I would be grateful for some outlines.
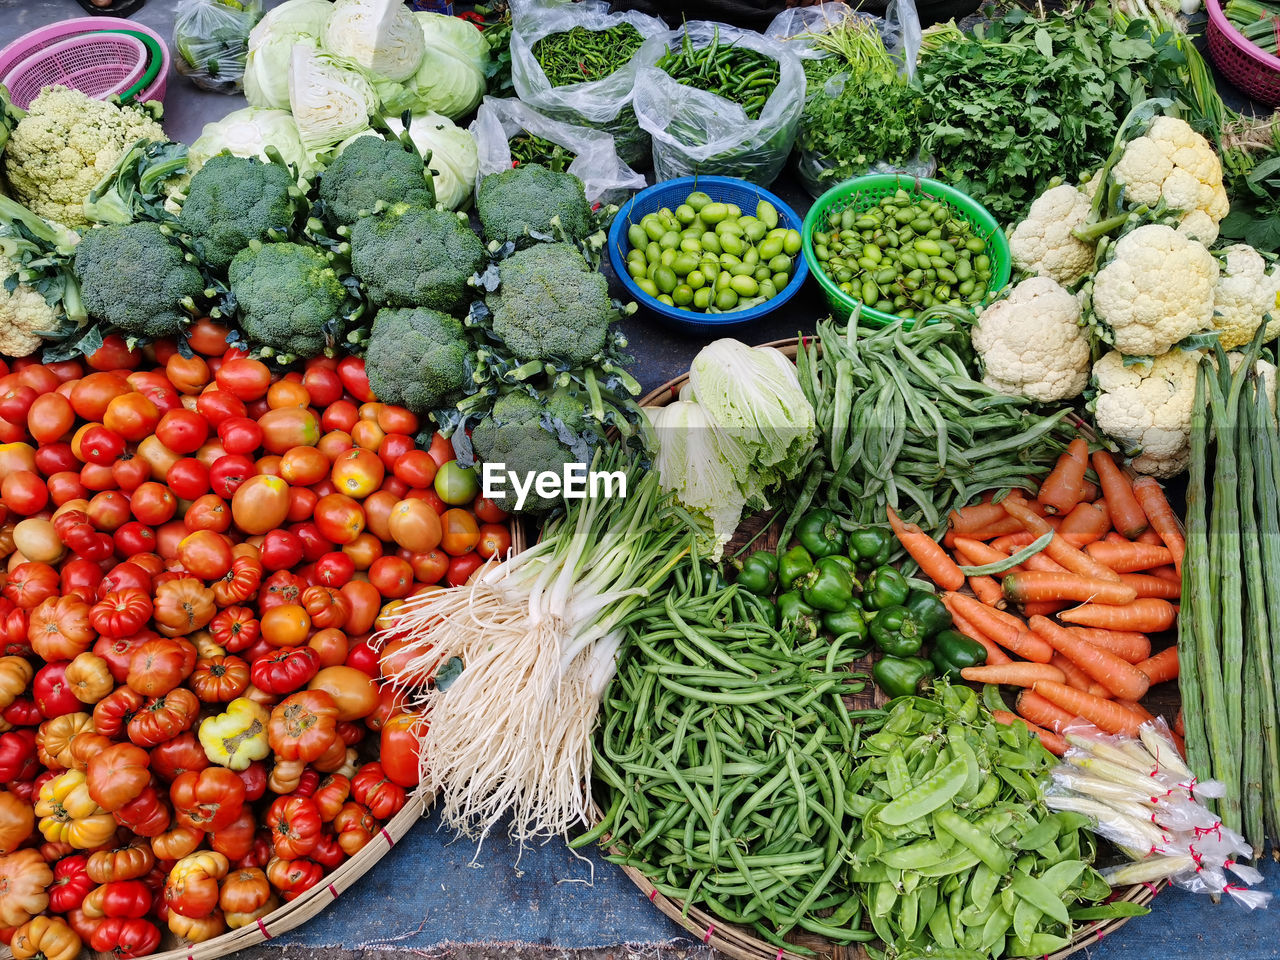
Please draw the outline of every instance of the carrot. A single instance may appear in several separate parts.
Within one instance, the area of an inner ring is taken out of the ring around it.
[[[1150,524],[1173,555],[1175,566],[1180,575],[1185,551],[1185,538],[1179,526],[1178,519],[1167,499],[1158,481],[1150,477],[1139,477],[1134,481],[1132,489]]]
[[[940,586],[948,590],[956,590],[965,583],[965,577],[958,566],[940,545],[913,523],[907,525],[901,521],[894,509],[890,505],[887,509],[889,522],[900,543],[919,566],[922,572]]]
[[[1136,737],[1142,721],[1137,714],[1118,704],[1075,689],[1065,684],[1048,681],[1038,681],[1032,690],[1062,709],[1087,720],[1106,732]]]
[[[1055,533],[1046,550],[1051,558],[1071,571],[1098,579],[1119,582],[1118,575],[1074,546]],[[1020,498],[1009,496],[1001,503],[1010,514],[1020,520],[1029,532],[1038,537],[1049,531],[1051,527],[1047,522],[1030,511],[1025,501]]]
[[[1043,552],[1031,556],[1024,563],[1026,569],[1042,572],[1067,574],[1068,570]]]
[[[1165,565],[1147,570],[1147,574],[1175,583],[1181,584],[1181,575],[1173,565]]]
[[[1117,544],[1127,544],[1132,542],[1117,531],[1111,530],[1105,534],[1101,541],[1102,542]]]
[[[1025,719],[1007,711],[992,711],[992,719],[1004,725],[1021,724],[1038,737],[1042,745],[1051,753],[1060,757],[1065,754],[1067,747],[1066,741],[1059,735],[1036,725]]]
[[[1038,663],[1014,662],[1009,664],[964,668],[960,674],[965,680],[1030,688],[1038,681],[1051,681],[1063,684],[1066,679],[1062,671],[1048,664]]]
[[[1009,554],[996,549],[989,544],[963,537],[957,537],[955,543],[954,550],[958,557],[966,566],[981,566],[994,563],[998,563],[1008,560]],[[1007,571],[991,575],[997,577],[1003,577],[1009,572],[1020,568],[1016,566]]]
[[[987,661],[987,665],[1012,662],[1010,657],[996,644],[988,638],[980,631],[966,618],[952,610],[953,626],[957,631],[981,644],[987,651]]]
[[[1051,616],[1071,605],[1070,601],[1036,601],[1021,604],[1022,614],[1028,617],[1035,615]]]
[[[1120,631],[1074,626],[1067,628],[1070,632],[1094,645],[1111,651],[1130,663],[1136,663],[1148,658],[1151,652],[1150,639],[1144,633],[1129,631]]]
[[[1177,646],[1172,646],[1149,658],[1136,664],[1135,667],[1146,675],[1152,685],[1176,679],[1179,675],[1179,664]]]
[[[986,605],[998,608],[1002,608],[1007,604],[999,583],[990,576],[981,576],[979,577],[969,577],[967,581],[974,594]]]
[[[1097,485],[1086,479],[1082,481],[1081,488],[1080,502],[1095,502],[1099,499],[1100,489]]]
[[[1137,597],[1154,597],[1172,600],[1181,598],[1181,580],[1175,581],[1152,575],[1133,573],[1135,574],[1122,574],[1122,583],[1135,589]]]
[[[1167,547],[1135,542],[1116,543],[1103,541],[1088,544],[1084,549],[1088,555],[1118,574],[1140,571],[1167,564],[1172,561],[1172,554]]]
[[[1120,699],[1138,700],[1145,695],[1150,684],[1148,678],[1134,666],[1110,651],[1097,647],[1078,637],[1044,617],[1033,617],[1030,624],[1032,630],[1046,641],[1059,653],[1070,660],[1086,674]]]
[[[1068,622],[1085,626],[1152,633],[1170,629],[1176,621],[1177,608],[1167,600],[1155,598],[1142,598],[1125,605],[1085,604],[1060,613],[1059,618]]]
[[[1147,517],[1137,499],[1128,479],[1116,464],[1109,451],[1101,450],[1092,454],[1092,463],[1111,514],[1113,524],[1119,532],[1132,540],[1142,533],[1148,525]]]
[[[1135,701],[1121,700],[1115,701],[1120,705],[1136,714],[1142,722],[1152,721],[1156,718],[1139,703]]]
[[[980,503],[971,505],[952,511],[948,516],[950,532],[958,536],[969,536],[972,532],[980,530],[1004,519],[1008,516],[999,504]]]
[[[1030,690],[1024,690],[1019,693],[1016,703],[1017,713],[1025,719],[1055,732],[1059,733],[1076,721],[1076,716],[1072,713],[1064,710],[1042,696]]]
[[[1003,580],[1003,593],[1011,600],[1018,601],[1071,600],[1099,602],[1119,605],[1129,603],[1138,598],[1136,589],[1123,583],[1113,583],[1069,573],[1054,573],[1038,571],[1008,574]]]
[[[982,528],[965,532],[964,535],[976,540],[990,541],[1006,535],[1024,533],[1024,526],[1015,519],[1010,517],[1006,514],[1004,518],[996,521]],[[1030,501],[1029,506],[1034,513],[1056,528],[1062,518],[1058,516],[1045,516],[1042,505],[1037,501]],[[1019,544],[1024,546],[1033,541],[1034,537]],[[949,530],[949,535],[955,532]]]
[[[1173,732],[1181,737],[1181,736],[1185,736],[1185,729],[1182,709],[1180,708],[1173,727]]]
[[[1041,639],[1034,636],[1023,621],[1012,615],[985,605],[974,599],[958,593],[943,593],[942,600],[953,613],[958,609],[961,614],[989,638],[1007,650],[1017,654],[1025,659],[1041,663],[1048,663],[1052,656],[1052,648]]]
[[[1154,531],[1149,527],[1132,542],[1141,543],[1145,543],[1160,546],[1164,546],[1164,540]]]
[[[1049,514],[1068,514],[1079,502],[1083,492],[1082,487],[1089,461],[1088,444],[1083,438],[1076,438],[1071,442],[1041,486],[1036,498]]]
[[[1070,513],[1066,515],[1058,529],[1059,534],[1076,547],[1082,547],[1103,537],[1110,528],[1110,519],[1105,506],[1105,502],[1100,501],[1096,503],[1080,503]]]
[[[1087,674],[1059,652],[1055,652],[1051,661],[1051,665],[1059,669],[1063,674],[1068,685],[1080,690],[1088,692],[1094,684]]]
[[[1026,530],[1020,529],[1018,532],[1001,536],[988,542],[991,547],[1006,555],[1010,555],[1020,549],[1033,543],[1036,538]]]

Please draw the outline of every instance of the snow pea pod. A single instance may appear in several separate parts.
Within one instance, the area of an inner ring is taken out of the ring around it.
[[[1003,874],[1007,872],[1010,865],[1008,855],[989,837],[952,810],[938,810],[934,815],[935,826],[951,834],[963,845],[994,871]],[[959,776],[964,776],[963,763],[959,763]]]
[[[938,773],[914,787],[900,798],[894,800],[879,812],[879,819],[890,825],[902,825],[921,818],[947,804],[965,785],[968,775],[967,763],[962,759],[956,759],[947,764]]]

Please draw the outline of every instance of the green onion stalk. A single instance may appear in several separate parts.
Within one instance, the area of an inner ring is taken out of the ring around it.
[[[603,691],[616,671],[615,658],[628,616],[692,550],[695,524],[660,491],[657,472],[641,468],[620,447],[598,452],[590,469],[624,474],[625,497],[568,499],[565,513],[545,524],[540,541],[528,551],[484,568],[471,584],[411,597],[389,617],[374,642],[408,639],[391,682],[424,717],[419,727],[421,783],[441,794],[443,820],[461,832],[481,840],[505,817],[511,816],[510,833],[521,842],[567,832],[590,818],[592,737]]]

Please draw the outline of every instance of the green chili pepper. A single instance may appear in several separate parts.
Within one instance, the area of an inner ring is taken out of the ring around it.
[[[789,591],[779,596],[777,605],[781,626],[795,625],[803,632],[816,636],[818,624],[818,611],[804,600],[802,594],[798,591]]]
[[[811,511],[804,515],[796,527],[796,539],[816,559],[841,553],[845,550],[846,540],[844,533],[835,514],[830,509],[820,508]]]
[[[785,592],[803,587],[803,580],[810,575],[814,569],[812,558],[803,546],[797,546],[783,552],[779,557],[777,574],[779,586]]]
[[[862,600],[865,608],[876,610],[904,604],[910,591],[905,578],[893,566],[881,565],[875,569],[865,583]]]
[[[778,583],[778,558],[773,552],[765,550],[756,552],[736,564],[738,571],[736,582],[746,591],[761,596],[771,596],[776,590]]]
[[[987,651],[980,643],[954,630],[944,630],[933,639],[933,647],[930,657],[940,676],[945,676],[950,679],[959,679],[961,670],[967,667],[979,666],[985,664],[987,659]]]
[[[925,590],[911,589],[903,603],[915,616],[926,638],[934,636],[953,625],[952,616],[937,595]]]
[[[924,641],[924,636],[913,614],[904,606],[891,606],[880,610],[870,622],[870,636],[883,653],[896,657],[909,657],[919,652]]]
[[[934,671],[933,665],[930,661],[915,657],[902,658],[891,656],[885,656],[875,663],[872,670],[872,676],[876,684],[891,698],[914,695],[924,680],[932,676]]]
[[[845,609],[837,612],[828,612],[823,615],[822,620],[825,630],[834,637],[852,637],[857,641],[864,641],[868,636],[868,627],[866,617],[859,604],[855,601],[849,604]]]
[[[893,552],[894,538],[889,528],[876,526],[855,526],[848,536],[849,555],[860,571],[868,571],[886,563]]]
[[[803,590],[804,601],[820,610],[830,612],[838,612],[849,606],[853,598],[853,579],[835,557],[826,557],[817,561],[812,574],[806,578]]]

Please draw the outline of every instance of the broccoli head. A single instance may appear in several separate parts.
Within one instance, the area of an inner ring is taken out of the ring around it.
[[[602,351],[607,341],[609,323],[617,316],[604,275],[594,271],[576,248],[568,244],[541,244],[514,254],[499,264],[499,288],[485,300],[492,313],[492,331],[503,340],[510,352],[522,362],[555,358],[578,366]]]
[[[486,255],[483,244],[463,219],[454,213],[401,202],[384,211],[360,218],[350,230],[352,271],[366,284],[371,300],[394,306],[421,306],[448,312],[460,309],[468,300],[468,281],[484,264]]]
[[[477,210],[487,241],[500,243],[512,242],[521,247],[534,241],[534,234],[578,241],[583,240],[595,230],[591,208],[586,198],[582,182],[571,174],[554,172],[536,164],[523,164],[514,168],[485,176],[480,183],[477,194]]]
[[[490,413],[472,430],[471,441],[477,459],[484,462],[505,464],[505,470],[521,476],[548,471],[562,475],[566,464],[590,463],[591,449],[603,439],[586,416],[582,399],[567,388],[536,396],[522,389],[503,394],[495,402]],[[527,513],[546,513],[561,505],[561,500],[542,497],[531,487],[522,510]],[[513,510],[516,498],[508,483],[504,496],[495,499],[504,509]],[[565,441],[572,437],[573,448]]]
[[[461,321],[429,308],[383,308],[376,314],[366,352],[365,365],[373,393],[382,402],[401,405],[420,414],[450,405],[459,398],[470,378],[468,360],[469,344]]]
[[[128,335],[149,338],[176,336],[194,308],[193,299],[202,295],[205,285],[199,269],[189,261],[183,250],[171,242],[159,223],[144,221],[125,225],[109,225],[86,231],[75,252],[72,270],[80,283],[83,302],[89,314],[107,321]]]
[[[241,157],[222,154],[213,157],[192,176],[180,216],[181,228],[190,234],[196,248],[207,263],[216,270],[222,270],[253,240],[285,239],[296,216],[302,196],[291,173],[282,165],[263,162],[255,157]]]
[[[238,311],[241,328],[251,342],[271,348],[279,355],[310,357],[323,353],[327,344],[341,335],[350,302],[350,294],[326,256],[314,247],[291,242],[261,243],[255,240],[232,259],[228,275],[230,288]]]
[[[402,202],[424,207],[434,207],[435,199],[430,180],[420,154],[397,141],[370,135],[359,137],[349,143],[323,173],[320,182],[319,194],[332,224],[353,224],[364,214],[374,211],[379,200],[389,205]]]

